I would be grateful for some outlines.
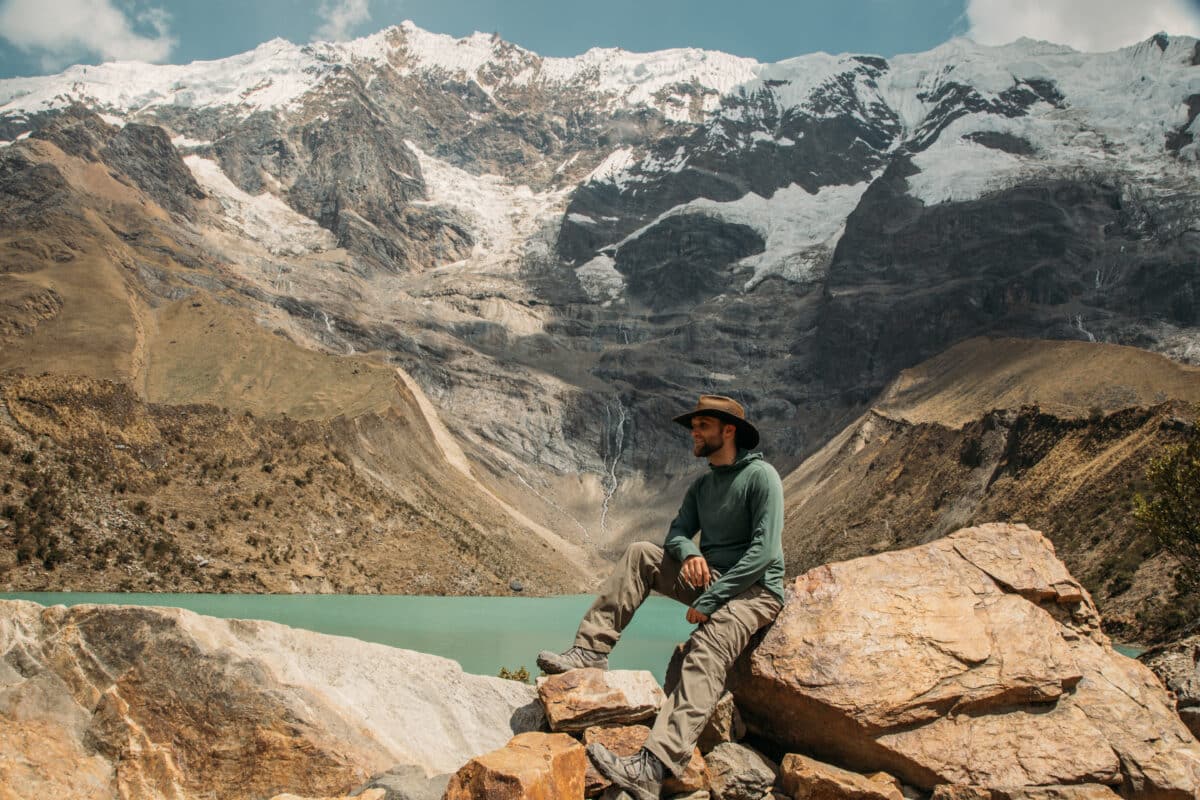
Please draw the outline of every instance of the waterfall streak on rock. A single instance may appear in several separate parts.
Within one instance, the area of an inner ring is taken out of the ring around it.
[[[607,516],[611,500],[615,493],[618,485],[618,479],[616,473],[617,464],[623,452],[624,438],[624,430],[627,418],[624,405],[618,397],[617,405],[618,419],[614,432],[607,423],[612,419],[610,411],[606,408],[606,416],[605,435],[612,437],[606,444],[605,451],[602,455],[605,462],[605,482],[604,489],[605,495],[602,502],[600,526],[602,531],[607,532]],[[612,452],[612,461],[608,463],[608,452]]]

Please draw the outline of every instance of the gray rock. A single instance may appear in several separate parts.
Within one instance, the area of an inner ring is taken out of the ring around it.
[[[429,777],[422,768],[414,765],[401,765],[375,777],[361,787],[352,792],[350,796],[358,796],[369,789],[380,788],[385,790],[384,800],[441,800],[452,774],[448,773]]]
[[[710,791],[714,800],[760,800],[764,795],[769,794],[778,776],[778,767],[753,748],[735,743],[722,743],[705,757],[710,771]]]
[[[746,729],[735,703],[732,693],[726,692],[719,701],[713,713],[701,734],[697,745],[703,753],[707,753],[723,743],[740,741],[745,735]]]
[[[1179,708],[1179,714],[1182,720],[1192,734],[1200,740],[1200,707]]]
[[[700,213],[668,217],[619,249],[615,257],[616,269],[628,278],[627,289],[628,293],[655,310],[677,307],[689,307],[723,293],[732,282],[728,266],[748,256],[763,252],[766,241],[750,226],[726,223]]]
[[[101,159],[124,173],[144,192],[163,208],[187,216],[192,210],[193,202],[206,196],[172,144],[169,135],[161,127],[132,123],[128,123],[118,131],[100,152]]]
[[[1149,667],[1175,696],[1179,715],[1194,736],[1200,739],[1200,635],[1194,635],[1170,644],[1158,646],[1143,653],[1139,659]]]

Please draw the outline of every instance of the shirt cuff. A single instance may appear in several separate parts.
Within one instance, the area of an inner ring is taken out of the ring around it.
[[[710,616],[722,605],[722,601],[718,598],[706,592],[692,604],[692,608],[706,616]]]

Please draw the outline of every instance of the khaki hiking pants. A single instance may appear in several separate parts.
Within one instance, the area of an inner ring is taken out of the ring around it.
[[[644,746],[678,776],[682,774],[703,729],[723,693],[728,670],[757,630],[775,619],[782,608],[781,601],[761,585],[755,584],[715,611],[706,622],[699,625],[689,638],[678,681],[660,710]],[[606,653],[610,652],[638,608],[654,590],[690,606],[703,592],[686,585],[680,575],[681,564],[666,554],[661,546],[641,541],[630,546],[581,621],[574,645]]]

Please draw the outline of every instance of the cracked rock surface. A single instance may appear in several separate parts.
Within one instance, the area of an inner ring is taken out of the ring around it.
[[[1067,572],[1044,535],[1025,526],[996,523],[965,529],[924,546],[822,566],[796,578],[784,611],[758,647],[740,665],[734,693],[752,731],[862,771],[885,770],[924,790],[946,783],[991,787],[1079,784],[1112,785],[1127,797],[1190,796],[1200,790],[1200,747],[1174,712],[1172,701],[1148,668],[1115,652],[1099,628],[1099,617],[1089,595]]]
[[[429,775],[451,771],[470,758],[502,746],[515,733],[539,729],[544,719],[531,687],[512,681],[469,675],[448,659],[257,621],[216,619],[179,609],[90,606],[44,608],[22,600],[0,603],[0,797],[145,798],[183,797],[264,798],[286,791],[304,796],[339,795],[386,770],[409,764]]]

